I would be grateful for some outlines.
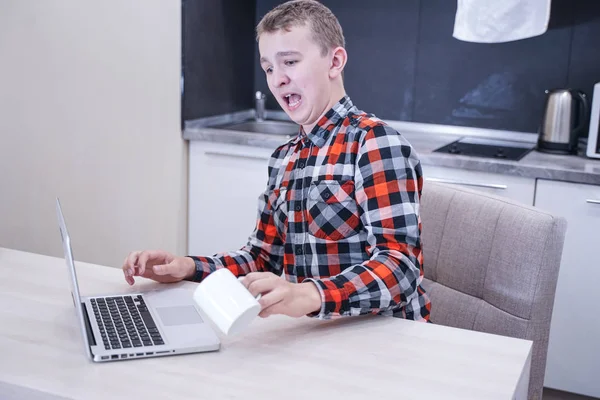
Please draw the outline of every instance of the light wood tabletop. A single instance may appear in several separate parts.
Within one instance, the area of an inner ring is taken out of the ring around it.
[[[0,399],[30,390],[34,399],[45,393],[49,399],[293,399],[309,398],[328,399],[380,399],[387,398],[418,399],[526,399],[529,376],[531,341],[381,316],[367,316],[321,321],[305,317],[296,319],[280,316],[256,319],[244,333],[234,337],[222,337],[222,348],[217,352],[95,363],[86,358],[70,293],[67,267],[63,259],[0,248]],[[160,286],[165,289],[180,287],[193,290],[196,284],[191,282],[163,285],[140,279],[132,288],[126,284],[120,269],[76,262],[81,293],[86,296],[136,292]]]

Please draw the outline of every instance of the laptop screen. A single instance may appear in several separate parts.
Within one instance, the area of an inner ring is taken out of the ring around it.
[[[84,341],[85,349],[89,357],[92,357],[89,344],[85,322],[84,312],[80,296],[76,272],[75,268],[73,255],[71,247],[70,240],[67,229],[60,202],[58,198],[56,200],[56,208],[59,227],[65,260],[70,274],[71,295],[73,300],[80,326],[82,336]]]

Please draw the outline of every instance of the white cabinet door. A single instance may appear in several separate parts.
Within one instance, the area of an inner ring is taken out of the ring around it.
[[[535,179],[515,176],[451,168],[426,165],[422,165],[423,173],[425,181],[433,181],[460,186],[489,193],[496,195],[503,196],[528,205],[533,205],[535,189]]]
[[[600,186],[542,180],[538,180],[535,202],[535,206],[554,214],[564,216],[568,224],[562,259],[557,286],[551,325],[545,382],[545,386],[557,389],[596,397],[600,397],[600,264],[598,256],[600,221]]]
[[[272,150],[248,146],[232,145],[199,141],[190,141],[189,156],[188,254],[209,256],[219,252],[236,250],[245,245],[256,223],[258,199],[266,187],[268,176],[268,160]]]

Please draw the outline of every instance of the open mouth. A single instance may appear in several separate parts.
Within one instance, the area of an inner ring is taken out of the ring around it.
[[[285,103],[286,103],[288,110],[292,111],[296,109],[300,106],[302,102],[302,98],[299,94],[293,93],[289,93],[283,96],[283,98]]]

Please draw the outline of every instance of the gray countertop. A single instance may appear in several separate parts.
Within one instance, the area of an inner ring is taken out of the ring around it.
[[[516,161],[438,153],[432,151],[459,138],[461,136],[449,135],[404,132],[403,134],[412,145],[418,153],[423,165],[429,165],[519,176],[525,177],[593,184],[600,185],[600,160],[595,160],[579,155],[559,155],[543,153],[536,150],[531,151],[520,160]]]
[[[419,155],[423,165],[429,165],[534,178],[538,178],[600,185],[600,159],[592,159],[579,155],[558,155],[542,153],[534,150],[518,161],[514,161],[449,154],[435,153],[432,151],[465,135],[473,135],[482,134],[491,137],[535,142],[535,135],[452,127],[451,129],[446,129],[447,133],[441,133],[439,127],[429,129],[425,124],[401,123],[389,123],[396,129],[410,142]],[[285,136],[252,133],[206,127],[187,127],[183,134],[184,139],[253,146],[273,149],[290,139]]]

